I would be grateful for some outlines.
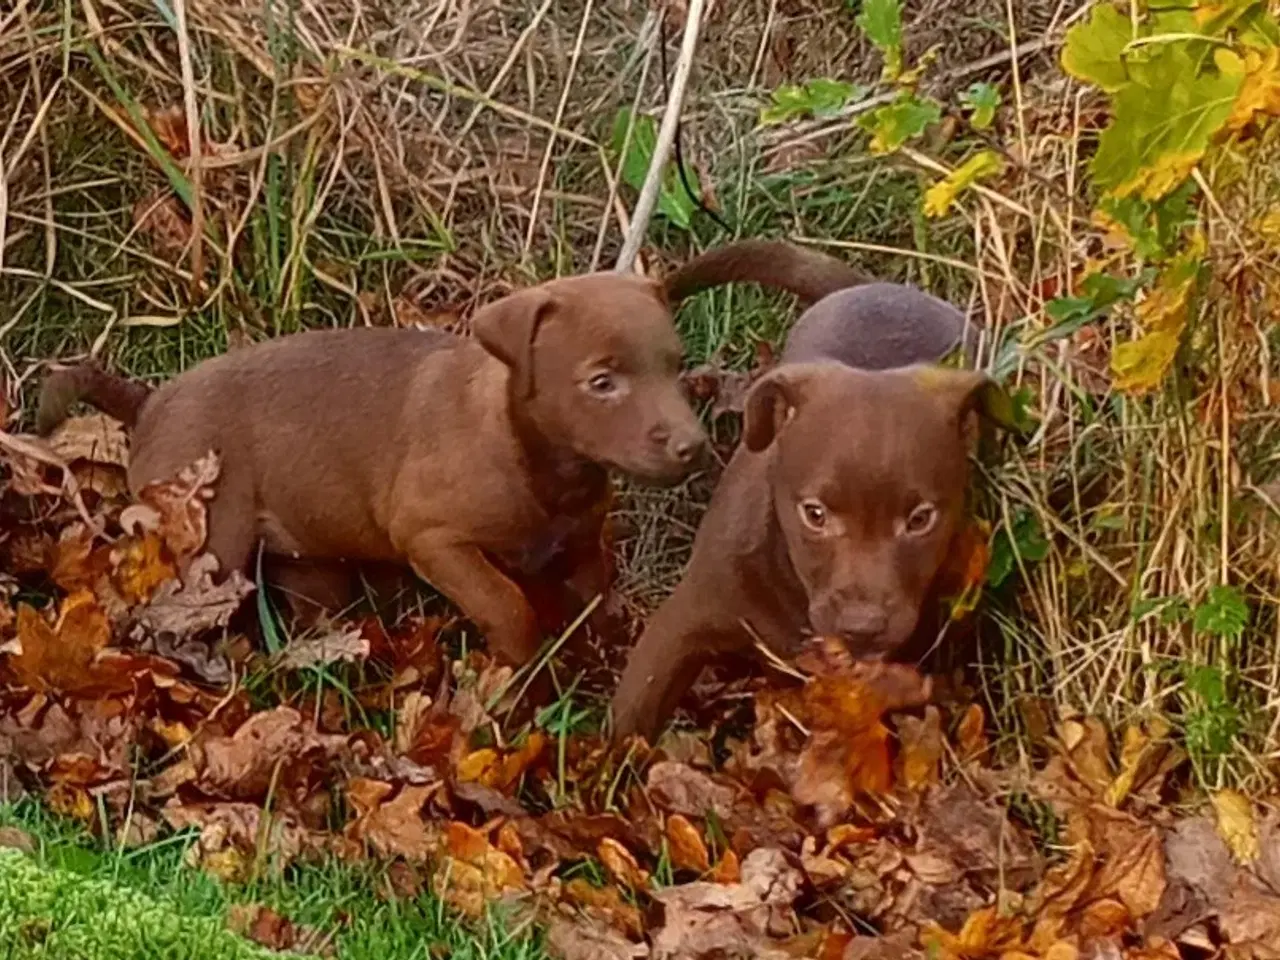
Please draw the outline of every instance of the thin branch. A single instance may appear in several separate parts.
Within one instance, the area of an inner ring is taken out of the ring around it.
[[[692,66],[706,0],[690,0],[681,47],[666,107],[645,181],[635,208],[624,244],[615,267],[618,272],[626,273],[632,271],[656,204],[666,167],[673,147],[687,83]]]

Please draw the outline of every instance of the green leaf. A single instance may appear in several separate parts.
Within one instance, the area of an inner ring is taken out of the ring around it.
[[[636,190],[641,190],[653,157],[657,136],[657,122],[651,117],[642,115],[635,118],[631,139],[621,166],[621,177],[626,184]],[[664,172],[657,205],[657,210],[678,226],[686,230],[690,228],[697,203],[685,188],[673,163],[669,163]],[[611,134],[610,149],[615,162],[621,154],[632,114],[630,109],[623,107],[615,116]],[[694,193],[701,195],[701,186],[695,170],[687,169],[686,173]]]
[[[772,92],[770,104],[761,111],[760,120],[761,125],[777,124],[809,115],[817,117],[829,116],[836,113],[849,102],[865,95],[865,88],[855,84],[824,78],[818,78],[801,85],[793,84],[782,85]]]
[[[1169,43],[1148,61],[1130,70],[1134,80],[1120,88],[1114,96],[1112,121],[1100,136],[1092,167],[1095,185],[1120,197],[1137,194],[1148,200],[1157,200],[1183,184],[1208,147],[1211,139],[1230,117],[1244,74],[1198,70],[1199,64],[1184,44]]]
[[[1128,82],[1128,74],[1124,58],[1125,47],[1134,39],[1133,26],[1128,16],[1104,1],[1094,5],[1089,18],[1071,28],[1067,33],[1061,56],[1062,67],[1070,76],[1099,87],[1110,94],[1116,92]]]
[[[860,28],[864,30],[871,41],[881,51],[885,58],[884,75],[889,80],[896,79],[902,72],[902,43],[901,0],[864,0],[861,12],[855,21]]]
[[[1198,185],[1191,179],[1154,204],[1138,196],[1104,197],[1099,201],[1096,214],[1113,229],[1117,228],[1138,258],[1158,263],[1166,260],[1177,247],[1185,229],[1196,223],[1196,210],[1192,202],[1198,191]]]
[[[1213,588],[1205,602],[1196,608],[1193,623],[1194,629],[1201,634],[1235,640],[1242,636],[1250,615],[1249,607],[1240,589],[1229,585],[1220,585]]]
[[[1041,561],[1048,555],[1049,543],[1045,537],[1037,517],[1029,511],[1020,508],[1014,515],[1010,529],[1004,525],[1000,527],[993,541],[990,561],[988,566],[987,581],[992,588],[999,588],[1018,568],[1019,558],[1024,566]]]
[[[930,100],[921,100],[912,94],[903,92],[894,102],[860,117],[857,125],[872,134],[870,149],[873,153],[882,154],[895,151],[908,140],[918,136],[941,118],[941,110],[937,103]]]
[[[1123,278],[1101,273],[1087,275],[1081,282],[1078,296],[1056,298],[1045,305],[1046,312],[1054,324],[1051,328],[1036,336],[1034,342],[1038,346],[1072,335],[1090,321],[1106,313],[1112,306],[1122,301],[1131,301],[1145,281],[1143,274],[1135,278]]]
[[[970,123],[975,129],[982,130],[990,126],[1002,101],[1001,93],[994,85],[984,82],[976,82],[960,96],[961,103],[970,110]]]

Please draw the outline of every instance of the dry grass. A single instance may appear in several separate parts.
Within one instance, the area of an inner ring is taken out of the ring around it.
[[[269,0],[88,0],[66,5],[21,1],[0,14],[0,252],[0,358],[13,400],[26,399],[41,361],[95,351],[132,373],[160,378],[234,342],[309,326],[391,322],[419,311],[461,314],[517,283],[613,263],[632,199],[605,147],[617,108],[661,109],[656,14],[638,2],[545,2]],[[942,93],[982,77],[1003,83],[1007,103],[997,135],[1012,164],[1003,181],[939,224],[919,216],[919,185],[964,146],[940,141],[893,159],[870,158],[845,118],[757,130],[760,98],[779,82],[825,75],[874,82],[879,69],[843,0],[720,0],[714,7],[686,111],[684,150],[736,232],[798,235],[840,250],[885,277],[909,280],[973,308],[987,329],[986,357],[1008,365],[1042,420],[1036,436],[988,472],[984,507],[997,525],[1044,530],[1047,550],[993,597],[982,674],[1008,730],[1026,724],[1030,698],[1123,718],[1148,710],[1175,716],[1206,780],[1267,777],[1280,709],[1280,624],[1274,615],[1274,543],[1262,490],[1273,474],[1269,312],[1274,274],[1257,239],[1240,227],[1272,202],[1276,165],[1259,163],[1204,207],[1217,281],[1197,324],[1193,355],[1164,395],[1135,402],[1107,393],[1107,342],[1129,336],[1123,313],[1096,340],[1043,341],[1045,301],[1106,248],[1088,217],[1083,163],[1096,119],[1089,100],[1051,68],[1052,42],[1078,3],[909,2],[906,32],[912,52],[939,47],[929,82]],[[625,504],[624,585],[643,609],[668,589],[687,553],[701,496],[630,492]],[[715,292],[683,311],[691,357],[745,362],[757,337],[776,339],[788,313],[781,299],[748,289]],[[1192,613],[1226,582],[1243,587],[1253,612],[1243,637],[1229,640],[1195,630]],[[198,156],[173,163],[144,132],[143,111],[163,112],[181,147],[190,118],[200,117]],[[712,223],[696,219],[692,235],[659,221],[649,236],[671,259],[723,238]],[[1229,694],[1216,700],[1200,667],[1219,669]],[[1007,51],[1025,45],[1046,49],[1009,70]],[[175,190],[191,197],[194,225],[168,197]]]

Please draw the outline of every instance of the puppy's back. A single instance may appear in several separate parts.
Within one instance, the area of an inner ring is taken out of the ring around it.
[[[964,314],[953,305],[913,287],[879,281],[831,293],[803,312],[787,337],[781,362],[835,361],[861,369],[880,370],[938,361],[971,337],[966,337],[969,326]]]

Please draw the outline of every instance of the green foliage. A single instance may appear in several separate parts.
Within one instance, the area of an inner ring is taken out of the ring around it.
[[[920,98],[909,92],[904,91],[891,103],[859,118],[859,125],[873,136],[870,145],[873,153],[888,153],[896,150],[908,140],[919,136],[930,126],[941,119],[941,107],[934,101]]]
[[[864,0],[861,12],[855,22],[867,35],[870,40],[882,53],[885,59],[884,75],[887,80],[897,79],[901,73],[903,65],[901,10],[901,0]]]
[[[787,84],[781,86],[771,93],[770,104],[761,110],[760,119],[762,125],[777,124],[808,116],[825,117],[833,115],[850,102],[865,96],[866,89],[856,84],[818,77],[803,84]]]
[[[1183,714],[1184,735],[1189,754],[1203,779],[1207,779],[1206,770],[1210,763],[1224,759],[1232,752],[1235,740],[1241,729],[1241,711],[1230,694],[1227,678],[1222,668],[1215,666],[1196,666],[1188,669],[1186,677],[1187,702]]]
[[[989,128],[1002,101],[1001,93],[994,85],[984,82],[976,82],[960,95],[961,102],[970,112],[969,121],[975,129],[984,130]]]
[[[1117,303],[1132,301],[1143,282],[1143,277],[1133,278],[1118,277],[1105,273],[1094,273],[1085,277],[1080,284],[1079,293],[1075,296],[1057,298],[1045,304],[1045,312],[1053,322],[1053,326],[1037,338],[1037,344],[1048,343],[1071,335],[1093,320],[1104,315]]]
[[[1194,628],[1199,634],[1233,640],[1237,640],[1242,636],[1250,615],[1248,603],[1239,589],[1229,585],[1214,586],[1205,602],[1196,607],[1193,623]]]
[[[999,527],[994,536],[987,573],[987,582],[994,590],[1004,584],[1020,565],[1026,566],[1043,560],[1048,555],[1049,543],[1044,534],[1038,517],[1028,510],[1020,509],[1014,513],[1011,523]]]
[[[632,121],[632,111],[624,106],[616,114],[612,128],[610,147],[611,155],[615,162],[621,155],[626,144],[626,155],[622,157],[621,176],[626,184],[636,190],[641,190],[652,160],[657,138],[657,121],[646,115],[635,116],[630,143],[626,143],[627,130]],[[689,230],[698,204],[684,187],[674,163],[669,163],[664,173],[657,203],[657,210],[682,229]],[[689,184],[695,193],[702,195],[701,186],[695,171],[686,169]]]

